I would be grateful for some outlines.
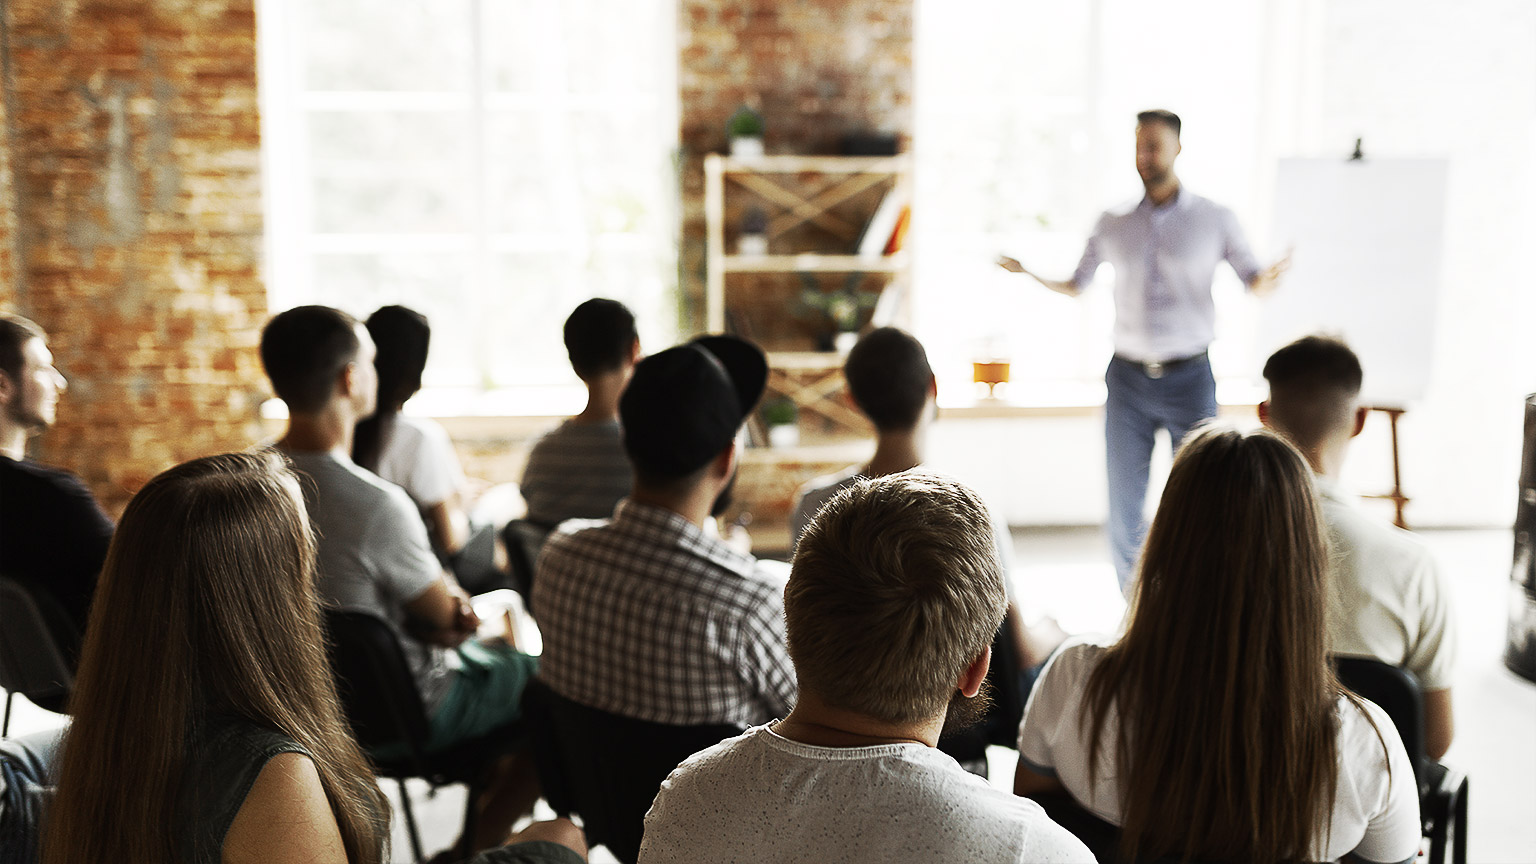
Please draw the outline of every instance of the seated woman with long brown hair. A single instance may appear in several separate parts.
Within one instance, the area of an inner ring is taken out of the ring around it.
[[[1125,635],[1111,644],[1071,641],[1048,663],[1025,711],[1015,789],[1021,795],[1063,790],[1089,811],[1121,828],[1121,856],[1239,862],[1332,861],[1351,853],[1370,862],[1407,861],[1416,855],[1420,841],[1418,798],[1412,768],[1399,736],[1384,711],[1341,688],[1325,654],[1326,551],[1309,468],[1293,447],[1272,434],[1211,427],[1187,437],[1175,461],[1146,543]]]
[[[278,454],[262,452],[204,457],[173,468],[152,479],[129,503],[108,553],[82,654],[54,801],[45,817],[42,859],[49,864],[69,862],[384,862],[390,810],[343,718],[327,664],[315,578],[314,542],[297,481]]]

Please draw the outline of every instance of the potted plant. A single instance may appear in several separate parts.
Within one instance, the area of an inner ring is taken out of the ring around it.
[[[737,240],[737,252],[741,255],[766,255],[768,251],[768,239],[767,235],[769,220],[766,212],[761,207],[750,207],[743,216],[741,232]]]
[[[879,294],[861,291],[857,289],[858,278],[851,278],[838,290],[824,291],[806,274],[801,274],[807,283],[801,294],[800,300],[803,305],[822,313],[830,327],[822,343],[822,350],[833,350],[846,354],[857,341],[859,328],[865,311],[873,308],[878,302]]]
[[[731,155],[736,158],[747,159],[757,158],[764,155],[764,122],[762,116],[747,105],[741,105],[728,121],[726,129]]]
[[[776,448],[785,448],[794,447],[799,444],[798,409],[794,401],[785,395],[765,400],[761,410],[770,446]]]

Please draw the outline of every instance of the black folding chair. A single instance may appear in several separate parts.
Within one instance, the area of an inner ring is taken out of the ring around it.
[[[532,589],[537,559],[544,543],[551,531],[550,527],[525,519],[512,519],[503,527],[501,535],[504,547],[507,553],[510,573],[510,587],[522,595],[531,614],[535,614],[531,603]]]
[[[3,724],[0,724],[0,737],[7,736],[14,697],[20,693],[39,706],[57,713],[66,713],[68,699],[74,684],[73,668],[66,646],[79,644],[79,634],[66,612],[51,595],[29,582],[0,576],[0,685],[6,692]]]
[[[1419,792],[1424,836],[1430,839],[1429,864],[1444,864],[1447,845],[1451,846],[1453,864],[1466,864],[1468,809],[1468,778],[1464,772],[1429,759],[1426,754],[1425,715],[1422,692],[1416,677],[1408,670],[1370,658],[1335,656],[1333,660],[1340,681],[1356,694],[1375,703],[1385,711],[1397,729],[1412,763]]]
[[[745,730],[729,725],[676,726],[633,719],[582,705],[559,695],[538,679],[530,683],[524,695],[525,720],[533,741],[535,760],[546,800],[559,815],[580,814],[590,844],[605,846],[620,862],[636,862],[640,848],[644,819],[663,781],[677,765],[692,755]]]
[[[364,611],[329,609],[325,612],[330,660],[339,695],[357,741],[366,750],[404,744],[409,754],[399,759],[372,759],[376,775],[396,779],[415,861],[424,861],[421,841],[405,782],[409,778],[423,778],[435,788],[461,782],[469,786],[462,838],[472,838],[475,825],[475,806],[485,785],[488,771],[498,758],[521,745],[516,726],[503,727],[477,739],[461,742],[446,750],[430,753],[424,748],[430,733],[430,722],[396,633],[382,618]]]

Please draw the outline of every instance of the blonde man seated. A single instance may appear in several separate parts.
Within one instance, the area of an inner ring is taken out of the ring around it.
[[[1007,602],[987,508],[973,492],[953,480],[910,472],[863,481],[833,497],[801,538],[784,598],[789,650],[799,682],[799,700],[787,718],[749,731],[689,758],[664,783],[647,817],[640,859],[645,864],[704,861],[1001,862],[1094,861],[1089,851],[1032,802],[1010,796],[967,772],[935,747],[945,725],[964,724],[982,713],[991,642]]]

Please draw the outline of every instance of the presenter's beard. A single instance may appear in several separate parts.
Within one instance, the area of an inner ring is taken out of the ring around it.
[[[946,736],[969,729],[979,724],[985,717],[992,703],[990,681],[984,679],[981,687],[976,696],[967,698],[957,688],[950,700],[940,736]]]

